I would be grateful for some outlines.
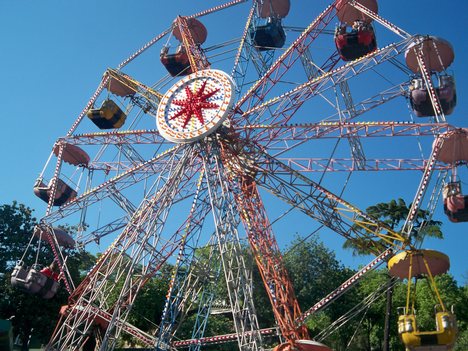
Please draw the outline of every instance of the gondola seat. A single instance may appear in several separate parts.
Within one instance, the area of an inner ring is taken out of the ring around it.
[[[281,23],[281,19],[272,18],[268,18],[267,23],[264,25],[257,26],[256,30],[252,33],[252,37],[254,44],[260,51],[264,51],[283,47],[286,39],[286,35]]]
[[[31,294],[36,294],[45,299],[51,299],[57,292],[59,287],[59,283],[53,279],[46,276],[40,272],[41,266],[36,264],[28,268],[22,262],[18,262],[13,271],[11,277],[11,285],[14,287]]]
[[[444,188],[443,192],[444,212],[447,216],[450,221],[455,223],[460,222],[468,222],[468,195],[461,195],[461,189],[460,182],[449,182]]]
[[[48,278],[41,273],[40,272],[40,265],[34,265],[29,269],[22,265],[16,265],[12,273],[11,280],[12,285],[26,292],[33,294],[39,293],[44,286]]]
[[[355,60],[372,52],[376,50],[377,47],[375,35],[373,29],[369,25],[369,27],[357,29],[347,33],[337,33],[335,36],[335,42],[336,46],[341,58],[345,61],[351,61]]]
[[[188,55],[181,45],[179,46],[174,54],[168,54],[168,47],[163,48],[160,55],[160,59],[162,63],[165,67],[171,76],[182,76],[187,75],[192,73],[192,71]]]
[[[58,179],[57,187],[53,204],[55,206],[60,206],[64,204],[69,201],[73,200],[77,196],[77,192],[62,180]],[[40,178],[36,183],[33,189],[35,195],[47,203],[48,203],[52,191],[51,186],[51,182],[49,182],[49,185],[45,185]]]
[[[453,314],[446,312],[437,312],[435,317],[436,321],[436,330],[432,331],[419,331],[417,326],[416,315],[412,314],[404,315],[400,315],[398,321],[398,331],[407,351],[434,351],[451,350],[455,342],[457,333],[457,327],[456,320]]]
[[[410,88],[410,103],[414,114],[418,117],[424,117],[435,116],[435,112],[431,101],[429,92],[420,79],[415,80]],[[447,76],[448,77],[441,77],[441,83],[439,87],[435,88],[435,92],[438,97],[442,111],[443,111],[444,115],[450,115],[453,111],[457,102],[457,98],[455,84],[451,77]]]
[[[114,101],[110,99],[106,99],[102,104],[100,108],[96,109],[90,109],[87,113],[87,115],[96,126],[101,129],[113,129],[120,128],[125,122],[127,116]]]

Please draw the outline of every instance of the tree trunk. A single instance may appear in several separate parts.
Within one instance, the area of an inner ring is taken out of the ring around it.
[[[29,351],[29,342],[30,336],[25,334],[21,338],[22,347],[21,345],[21,351]]]
[[[390,351],[390,326],[391,318],[392,306],[393,286],[391,286],[392,282],[392,278],[388,275],[387,282],[386,305],[385,317],[384,332],[383,351]]]

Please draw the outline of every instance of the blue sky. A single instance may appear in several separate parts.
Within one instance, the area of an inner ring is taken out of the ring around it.
[[[150,0],[132,1],[117,0],[66,2],[60,1],[0,0],[0,80],[1,119],[3,126],[0,142],[2,161],[0,203],[11,203],[14,199],[33,208],[38,218],[45,212],[45,204],[32,194],[33,183],[43,166],[56,139],[66,133],[94,91],[106,67],[114,67],[158,33],[166,29],[177,14],[188,15],[224,2],[221,1],[199,1],[175,0],[168,2]],[[467,1],[457,0],[444,3],[437,0],[388,0],[380,2],[380,14],[408,32],[440,36],[451,42],[455,50],[455,61],[450,70],[454,72],[457,84],[458,106],[448,120],[453,125],[467,127],[467,110],[468,75],[465,65],[468,59],[465,37],[468,6]],[[465,254],[468,243],[467,231],[468,224],[451,224],[442,217],[439,204],[438,219],[443,219],[446,239],[442,242],[429,242],[428,246],[439,249],[449,255],[452,261],[451,271],[460,283],[465,282],[468,271]],[[290,25],[312,19],[326,7],[327,1],[293,0],[291,14],[284,22]],[[245,17],[249,7],[244,3],[229,16],[215,20],[216,29],[209,28],[209,38],[230,38],[229,34],[232,29],[240,30],[244,24],[236,19]],[[402,195],[409,203],[414,196],[415,184],[421,175],[408,175],[412,185],[408,188],[402,185],[393,190],[380,193],[365,203],[384,202]],[[364,262],[341,250],[338,242],[324,240],[336,251],[338,259],[353,267]],[[154,64],[147,73],[153,79],[166,74],[155,53]],[[365,188],[364,182],[354,188],[347,200],[353,202]],[[382,179],[388,179],[391,184],[393,175],[381,175]],[[376,34],[386,31],[380,27]],[[395,120],[404,120],[396,116]]]

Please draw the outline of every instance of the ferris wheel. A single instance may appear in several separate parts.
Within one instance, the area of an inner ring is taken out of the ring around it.
[[[379,14],[376,0],[334,1],[315,17],[295,23],[294,6],[289,0],[234,0],[195,14],[179,16],[163,31],[114,69],[108,69],[92,97],[64,137],[59,137],[33,191],[47,203],[47,209],[34,234],[52,245],[63,287],[70,292],[69,304],[62,309],[61,318],[47,347],[51,350],[114,349],[121,335],[130,334],[146,347],[161,350],[185,348],[195,351],[210,343],[237,342],[240,350],[264,350],[264,338],[275,336],[278,342],[274,350],[331,350],[308,335],[305,321],[350,289],[367,272],[385,262],[398,251],[411,253],[393,257],[392,269],[399,278],[431,273],[429,268],[411,271],[415,254],[439,273],[447,271],[447,260],[436,253],[418,250],[412,236],[416,212],[422,207],[433,213],[443,192],[445,211],[452,222],[468,221],[467,197],[462,195],[456,169],[468,160],[464,151],[468,133],[445,122],[456,106],[456,84],[448,69],[455,57],[450,43],[439,37],[409,34]],[[278,230],[282,230],[297,218],[311,228],[319,226],[365,247],[377,257],[307,311],[301,310],[281,255]],[[380,187],[389,187],[384,174],[392,173],[393,177],[419,170],[411,187],[414,200],[402,232],[396,233],[361,210],[367,201],[354,201],[358,190],[372,203]],[[140,290],[170,262],[172,271],[163,314],[152,332],[136,328],[128,320]],[[254,307],[251,267],[246,263],[244,242],[248,246],[261,275],[277,325],[261,330]],[[36,267],[18,264],[11,280],[17,286],[50,299],[59,286]],[[62,246],[103,252],[82,282],[72,281]],[[214,308],[221,299],[225,299],[224,308],[231,313],[235,334],[205,337],[204,333]],[[179,340],[178,326],[190,308],[197,311],[191,339]],[[448,320],[444,345],[454,345],[454,317],[445,308],[437,318]],[[412,347],[422,340],[420,335],[402,327],[403,342]],[[239,19],[229,35],[216,33],[216,24]],[[158,64],[167,72],[159,80],[147,72]],[[228,296],[216,297],[216,284],[224,280]],[[76,224],[77,233],[67,233],[58,228],[62,224]],[[402,325],[414,319],[407,309]],[[201,249],[208,259],[200,260]]]

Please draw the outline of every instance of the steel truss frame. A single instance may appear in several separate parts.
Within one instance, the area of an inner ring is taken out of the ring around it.
[[[209,191],[220,255],[222,263],[236,331],[243,331],[239,336],[238,342],[240,350],[258,350],[262,344],[261,336],[258,332],[259,326],[253,303],[253,294],[251,280],[251,272],[248,271],[244,260],[237,229],[240,223],[239,213],[235,206],[232,190],[227,187],[228,183],[222,163],[220,151],[216,143],[202,143],[202,154],[205,173],[207,175]]]
[[[263,350],[263,335],[279,334],[292,344],[297,340],[309,338],[303,321],[335,300],[350,288],[367,272],[377,266],[395,250],[411,244],[408,236],[433,171],[447,168],[434,162],[439,148],[435,147],[428,162],[417,160],[367,160],[359,140],[364,137],[435,136],[454,128],[445,123],[405,123],[400,122],[354,123],[349,120],[403,94],[404,82],[359,103],[354,103],[347,82],[352,77],[367,71],[401,54],[419,37],[412,36],[352,0],[351,4],[403,37],[401,42],[392,44],[335,69],[339,59],[335,52],[316,71],[312,68],[309,47],[333,20],[339,0],[325,9],[274,63],[272,52],[260,53],[253,45],[252,34],[259,20],[256,14],[260,0],[255,0],[250,10],[235,60],[232,74],[239,87],[239,98],[226,125],[200,143],[179,145],[160,153],[169,144],[154,130],[73,134],[85,114],[113,78],[134,90],[137,96],[130,102],[154,116],[162,94],[119,71],[172,30],[164,31],[119,65],[118,70],[108,70],[94,94],[65,137],[58,140],[59,150],[52,183],[52,192],[46,214],[41,223],[48,226],[109,197],[124,212],[123,216],[81,237],[82,245],[123,230],[73,293],[47,349],[79,349],[91,338],[97,337],[100,350],[113,349],[121,333],[129,333],[147,346],[162,350],[185,346],[197,351],[204,342],[216,343],[236,339],[241,350]],[[259,192],[259,187],[348,239],[371,250],[378,257],[303,314],[300,309]],[[379,170],[383,161],[387,168],[425,170],[402,235],[396,233],[301,173],[315,170],[310,165],[318,165],[320,171]],[[52,204],[61,167],[65,143],[76,145],[98,145],[117,148],[127,161],[90,163],[88,171],[103,170],[122,171],[117,176],[91,189],[53,212]],[[223,268],[236,333],[209,339],[203,335],[214,298],[213,285],[208,286],[196,276],[197,265],[196,248],[206,218],[211,211],[215,224],[210,257],[220,256],[222,263],[208,268],[217,278]],[[161,324],[154,337],[131,325],[127,320],[137,294],[148,280],[152,278],[173,253],[179,251],[172,277]],[[244,227],[273,309],[279,329],[260,329],[254,307],[250,270],[244,261],[238,231],[241,220]],[[351,167],[343,160],[322,160],[278,157],[305,142],[320,138],[348,138],[353,158]],[[306,101],[339,85],[345,107],[326,119],[335,121],[294,125],[287,124]],[[205,55],[191,36],[187,21],[247,1],[237,0],[191,16],[178,17],[175,24],[179,28],[193,72],[210,67]],[[271,100],[267,98],[275,86],[298,60],[302,60],[308,80]],[[200,317],[194,327],[192,340],[172,343],[176,321],[183,319],[189,307],[198,305]],[[165,225],[172,205],[193,197],[191,210],[181,227],[168,236]],[[138,207],[121,191],[157,175],[151,191]],[[418,60],[435,109],[437,122],[445,121],[420,50]],[[241,96],[249,62],[253,62],[259,80]],[[143,144],[157,145],[154,157],[146,161],[135,146]],[[199,182],[193,180],[199,174]]]

